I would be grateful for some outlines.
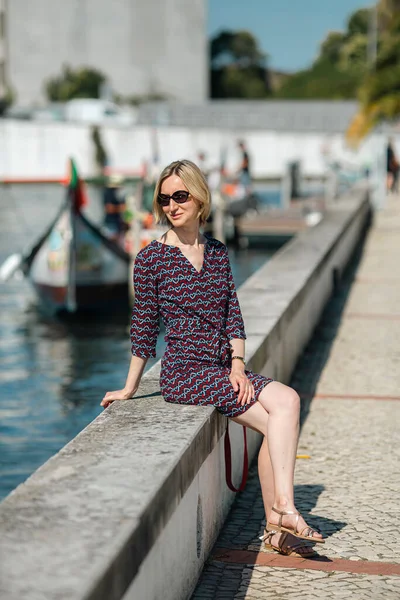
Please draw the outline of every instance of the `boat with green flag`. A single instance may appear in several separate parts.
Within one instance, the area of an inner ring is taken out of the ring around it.
[[[83,214],[82,209],[87,202],[84,185],[78,174],[75,162],[70,158],[68,177],[66,183],[66,198],[54,220],[33,247],[25,254],[10,256],[0,269],[0,279],[7,280],[18,268],[31,281],[46,311],[56,313],[65,311],[71,313],[96,310],[105,311],[111,310],[117,305],[128,304],[129,298],[128,284],[130,256],[119,244],[108,238]]]

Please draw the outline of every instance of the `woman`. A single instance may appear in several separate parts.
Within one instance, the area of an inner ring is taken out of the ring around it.
[[[210,193],[203,174],[195,164],[187,160],[174,162],[164,169],[156,185],[153,204],[157,222],[170,223],[171,227],[159,240],[153,241],[137,255],[134,271],[135,302],[132,315],[131,330],[132,359],[125,386],[122,390],[107,392],[100,404],[105,408],[114,401],[130,399],[137,390],[148,357],[155,356],[160,314],[166,326],[167,349],[162,360],[160,379],[161,391],[166,402],[201,405],[212,404],[223,414],[238,423],[260,432],[264,438],[259,454],[259,472],[267,521],[263,540],[267,546],[283,553],[306,557],[314,553],[303,540],[310,543],[323,542],[321,535],[311,529],[297,512],[294,503],[293,482],[299,427],[299,397],[291,388],[245,369],[245,335],[242,317],[231,272],[226,246],[215,239],[204,237],[199,231],[210,213]]]

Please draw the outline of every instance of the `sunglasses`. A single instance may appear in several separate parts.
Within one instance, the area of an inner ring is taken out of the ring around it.
[[[168,207],[171,199],[175,202],[179,204],[184,204],[188,200],[190,193],[187,191],[179,190],[170,195],[160,193],[157,198],[157,203],[164,207]]]

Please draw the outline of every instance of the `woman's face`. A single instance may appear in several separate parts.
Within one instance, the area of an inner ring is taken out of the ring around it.
[[[162,209],[167,218],[174,227],[181,227],[193,223],[198,220],[199,207],[197,203],[190,194],[186,202],[180,204],[176,202],[171,198],[169,202],[168,206],[163,206]],[[178,191],[188,191],[180,177],[176,175],[172,175],[164,180],[161,186],[160,193],[162,194],[171,195]]]

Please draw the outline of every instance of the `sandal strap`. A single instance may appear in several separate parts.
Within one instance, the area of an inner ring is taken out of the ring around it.
[[[306,535],[307,537],[314,538],[314,535],[312,534],[316,533],[316,530],[315,530],[309,526],[307,526],[300,532],[299,532],[302,536]],[[307,533],[305,533],[306,531],[307,529]]]
[[[273,506],[271,510],[278,514],[283,516],[286,515],[298,515],[300,514],[296,511],[281,511],[277,509],[274,507]]]
[[[279,531],[268,530],[268,532],[265,528],[263,535],[258,538],[265,543],[268,539],[270,544],[272,537]]]
[[[282,520],[283,516],[290,515],[296,515],[296,521],[294,527],[294,531],[297,531],[297,527],[299,518],[300,517],[300,513],[296,511],[281,511],[274,507],[272,507],[271,511],[273,511],[279,515],[279,519],[277,527],[280,530],[282,526]]]

